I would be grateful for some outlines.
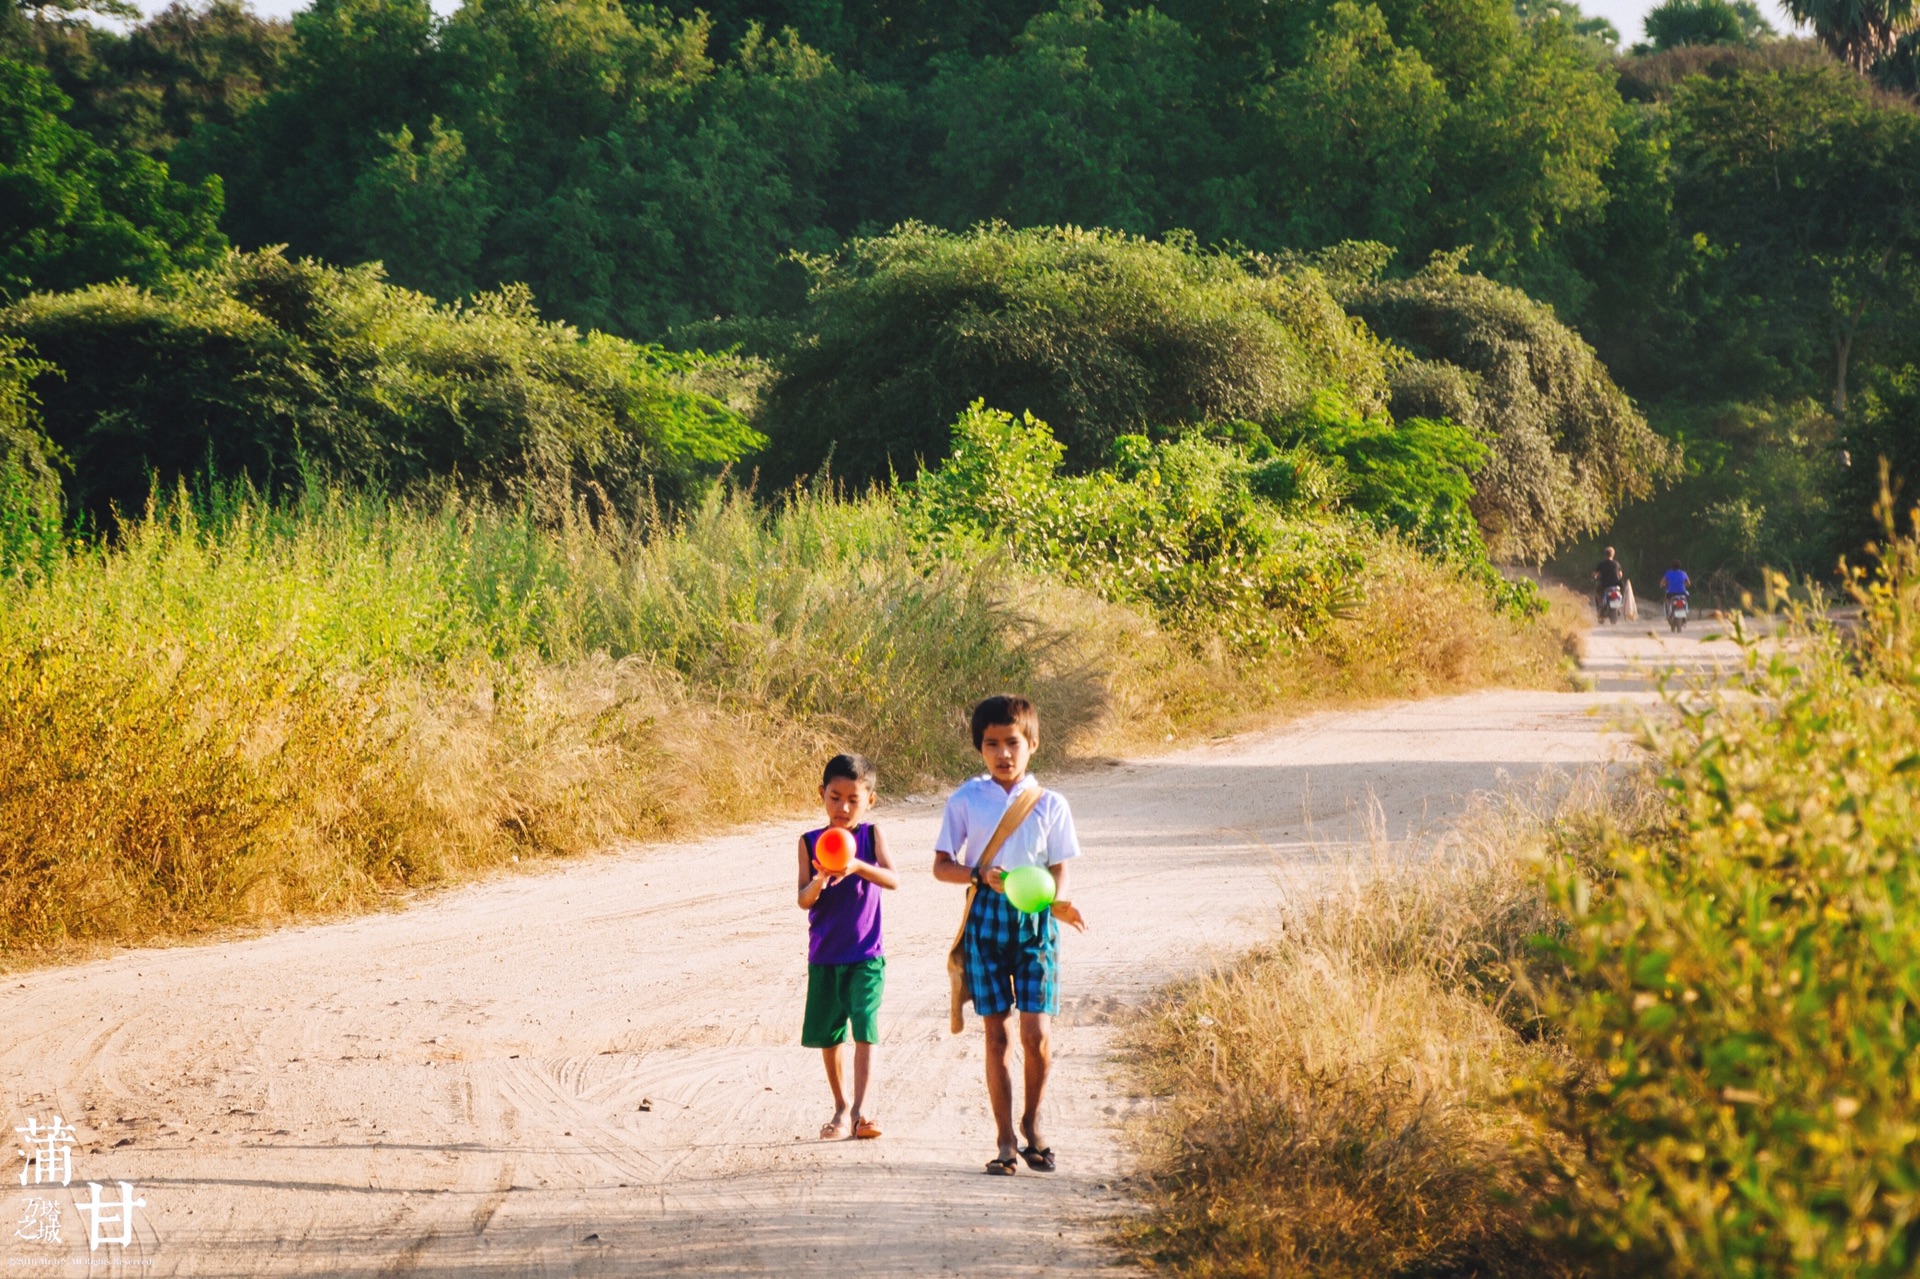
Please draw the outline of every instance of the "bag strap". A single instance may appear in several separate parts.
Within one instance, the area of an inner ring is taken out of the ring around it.
[[[1044,789],[1037,784],[1016,796],[1007,808],[983,851],[978,867],[979,873],[984,877],[1010,837],[1024,822],[1045,794]]]

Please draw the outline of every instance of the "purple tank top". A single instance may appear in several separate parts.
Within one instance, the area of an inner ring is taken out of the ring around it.
[[[882,956],[880,888],[863,878],[851,875],[823,890],[810,911],[809,964],[848,964]],[[856,858],[869,864],[876,864],[871,824],[864,823],[854,829]],[[826,827],[807,832],[804,836],[810,856],[816,840]]]

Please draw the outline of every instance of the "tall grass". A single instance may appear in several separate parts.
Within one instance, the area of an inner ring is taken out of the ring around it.
[[[1384,867],[1284,912],[1276,940],[1227,971],[1171,992],[1136,1035],[1144,1085],[1171,1102],[1143,1133],[1155,1211],[1130,1234],[1136,1247],[1188,1275],[1897,1276],[1920,1264],[1920,531],[1898,538],[1889,526],[1876,566],[1850,578],[1861,620],[1850,632],[1806,611],[1765,644],[1746,640],[1747,665],[1731,689],[1671,687],[1669,715],[1647,725],[1648,771],[1639,783],[1578,787],[1557,806],[1475,824],[1428,867]]]
[[[15,960],[79,943],[179,937],[223,925],[363,908],[397,889],[456,880],[513,858],[574,853],[617,837],[666,835],[759,814],[806,797],[822,755],[845,747],[871,754],[895,788],[954,778],[970,768],[965,708],[992,689],[1024,688],[1044,707],[1053,762],[1247,723],[1291,700],[1422,690],[1479,679],[1556,679],[1560,642],[1548,629],[1495,614],[1469,582],[1441,571],[1413,589],[1421,561],[1387,540],[1379,543],[1381,610],[1338,626],[1323,647],[1249,661],[980,549],[932,555],[914,539],[894,498],[799,491],[770,506],[721,490],[680,515],[540,521],[522,512],[456,502],[426,508],[320,489],[278,506],[236,489],[156,500],[109,539],[61,547],[0,587],[0,948]],[[1437,634],[1448,615],[1468,638]]]
[[[1539,1033],[1531,940],[1555,922],[1531,862],[1594,839],[1604,823],[1642,824],[1658,806],[1643,783],[1596,774],[1551,782],[1530,797],[1481,805],[1425,862],[1358,861],[1283,903],[1273,939],[1225,969],[1175,988],[1134,1027],[1131,1048],[1143,1089],[1166,1099],[1140,1131],[1151,1213],[1124,1231],[1131,1248],[1183,1275],[1360,1279],[1404,1275],[1558,1276],[1579,1273],[1556,1242],[1533,1229],[1554,1151],[1511,1098],[1553,1055]]]

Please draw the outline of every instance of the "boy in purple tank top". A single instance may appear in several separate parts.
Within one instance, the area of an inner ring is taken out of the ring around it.
[[[873,802],[876,774],[873,764],[858,754],[840,754],[825,765],[820,793],[828,824],[801,836],[798,849],[799,883],[797,905],[810,913],[807,997],[802,1032],[802,1045],[821,1049],[836,1110],[820,1131],[821,1138],[879,1138],[881,1129],[864,1111],[885,970],[881,933],[880,890],[897,888],[898,879],[879,829],[862,820]],[[856,856],[846,871],[832,874],[820,868],[814,858],[814,842],[829,829],[847,831],[854,839]],[[843,1046],[850,1033],[854,1043],[854,1087],[850,1111],[843,1086]]]

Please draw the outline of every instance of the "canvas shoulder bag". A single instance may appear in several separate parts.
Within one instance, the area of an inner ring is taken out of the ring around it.
[[[963,947],[965,929],[979,887],[970,883],[960,926],[949,952],[947,964],[950,982],[950,1032],[958,1035],[964,1028],[963,1007],[970,1000]],[[1008,806],[983,851],[978,869],[983,877],[991,867],[1009,837],[1029,816],[1045,794],[1044,789],[1037,785],[1019,793]]]

